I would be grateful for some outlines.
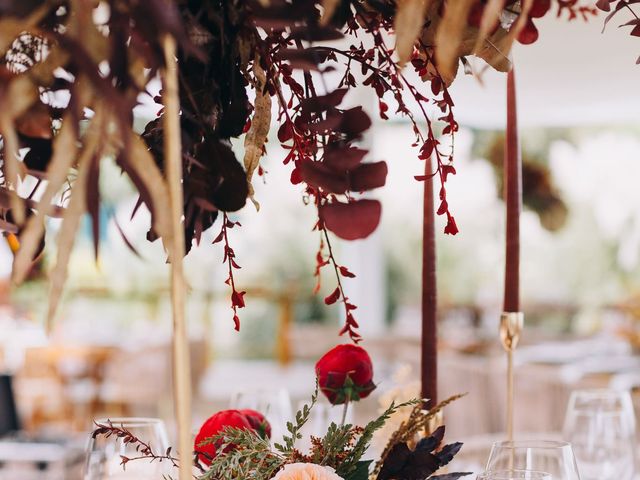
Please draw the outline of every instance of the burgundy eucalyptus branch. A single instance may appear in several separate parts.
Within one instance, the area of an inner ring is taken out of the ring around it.
[[[103,436],[107,438],[115,437],[119,439],[126,445],[132,445],[139,454],[138,456],[132,457],[121,455],[121,464],[125,469],[127,462],[145,459],[160,462],[165,461],[169,461],[174,467],[178,467],[178,458],[171,455],[172,449],[170,446],[163,454],[159,454],[154,451],[149,443],[145,442],[123,427],[114,425],[109,419],[106,424],[99,423],[95,422],[95,428],[91,435],[93,439],[99,436]]]
[[[235,259],[235,251],[230,245],[228,234],[228,230],[237,226],[241,226],[240,222],[232,222],[225,213],[223,216],[221,230],[217,237],[214,239],[213,244],[219,243],[224,241],[223,250],[224,248],[223,263],[228,264],[228,276],[225,282],[231,289],[231,308],[234,314],[233,317],[235,331],[239,331],[240,327],[240,321],[237,310],[245,307],[245,303],[244,299],[245,291],[237,291],[234,276],[234,270],[241,268]]]

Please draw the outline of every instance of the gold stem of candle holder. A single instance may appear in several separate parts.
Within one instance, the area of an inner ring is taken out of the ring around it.
[[[507,418],[506,427],[508,440],[513,442],[514,406],[514,382],[513,359],[513,354],[519,342],[524,323],[524,316],[522,312],[503,312],[501,316],[500,327],[500,337],[502,345],[507,354],[507,397],[506,410]]]

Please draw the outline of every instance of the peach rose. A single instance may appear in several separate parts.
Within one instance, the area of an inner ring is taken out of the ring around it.
[[[272,480],[343,480],[342,477],[338,476],[332,468],[308,463],[293,463],[285,466]]]

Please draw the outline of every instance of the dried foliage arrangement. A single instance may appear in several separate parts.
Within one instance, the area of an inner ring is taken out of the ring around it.
[[[67,265],[81,217],[87,212],[93,220],[95,251],[98,256],[100,196],[100,158],[112,156],[140,193],[137,208],[144,204],[153,215],[147,239],[171,245],[172,231],[164,148],[163,91],[156,97],[160,111],[139,136],[132,128],[133,110],[165,67],[163,39],[175,38],[177,49],[183,185],[183,225],[186,251],[221,217],[221,232],[215,240],[223,245],[235,328],[239,328],[238,310],[244,306],[244,292],[235,287],[234,272],[239,267],[227,233],[238,225],[226,216],[244,207],[249,198],[258,207],[250,181],[262,173],[260,158],[265,154],[268,131],[277,129],[277,138],[287,152],[283,162],[291,168],[291,183],[304,185],[306,199],[318,210],[315,230],[320,234],[316,276],[328,265],[335,273],[337,286],[324,302],[343,304],[345,323],[341,333],[359,342],[358,324],[342,280],[355,275],[333,255],[330,232],[348,241],[367,237],[379,224],[382,206],[377,200],[360,195],[384,186],[388,168],[384,161],[364,162],[368,152],[358,144],[373,121],[361,107],[345,107],[345,96],[360,85],[376,91],[380,118],[387,119],[391,109],[411,120],[418,159],[434,158],[434,175],[440,181],[438,214],[446,217],[445,233],[454,235],[459,231],[447,201],[446,179],[454,173],[452,140],[458,128],[448,88],[461,65],[468,67],[467,57],[475,55],[502,72],[510,69],[509,52],[514,41],[531,43],[539,36],[532,19],[546,15],[553,7],[572,18],[592,15],[593,9],[574,0],[365,0],[15,0],[0,3],[0,134],[2,138],[0,193],[0,228],[17,244],[12,279],[20,284],[43,245],[46,217],[63,218],[52,281],[50,317],[54,315],[67,272]],[[244,136],[245,153],[240,163],[229,140]],[[412,68],[426,84],[414,84],[406,72]],[[619,0],[616,11],[631,2]]]

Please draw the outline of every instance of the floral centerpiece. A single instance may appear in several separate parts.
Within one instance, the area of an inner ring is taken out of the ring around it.
[[[200,480],[238,480],[242,479],[269,480],[455,480],[469,473],[436,473],[450,462],[463,445],[459,443],[443,445],[445,426],[439,426],[432,432],[426,432],[433,420],[443,407],[457,397],[451,398],[429,410],[424,410],[422,401],[418,399],[398,404],[393,401],[379,417],[362,427],[346,423],[344,415],[341,424],[330,423],[323,437],[311,437],[311,446],[308,452],[299,450],[296,442],[302,438],[301,431],[309,419],[320,392],[334,405],[344,405],[345,413],[350,403],[366,397],[375,389],[372,364],[368,353],[361,347],[348,344],[337,346],[322,357],[316,364],[317,386],[309,404],[305,405],[287,425],[287,432],[280,443],[271,443],[271,426],[262,414],[253,410],[226,410],[215,413],[204,422],[195,438],[194,447],[195,464],[200,473],[196,476]],[[121,457],[123,469],[132,461],[160,461],[177,465],[178,459],[171,455],[171,449],[165,452],[155,452],[151,446],[112,422],[96,425],[93,435],[116,436],[139,447],[140,456],[135,458]],[[366,459],[374,434],[382,428],[392,415],[407,407],[411,407],[410,413],[389,437],[386,447],[376,459]]]

